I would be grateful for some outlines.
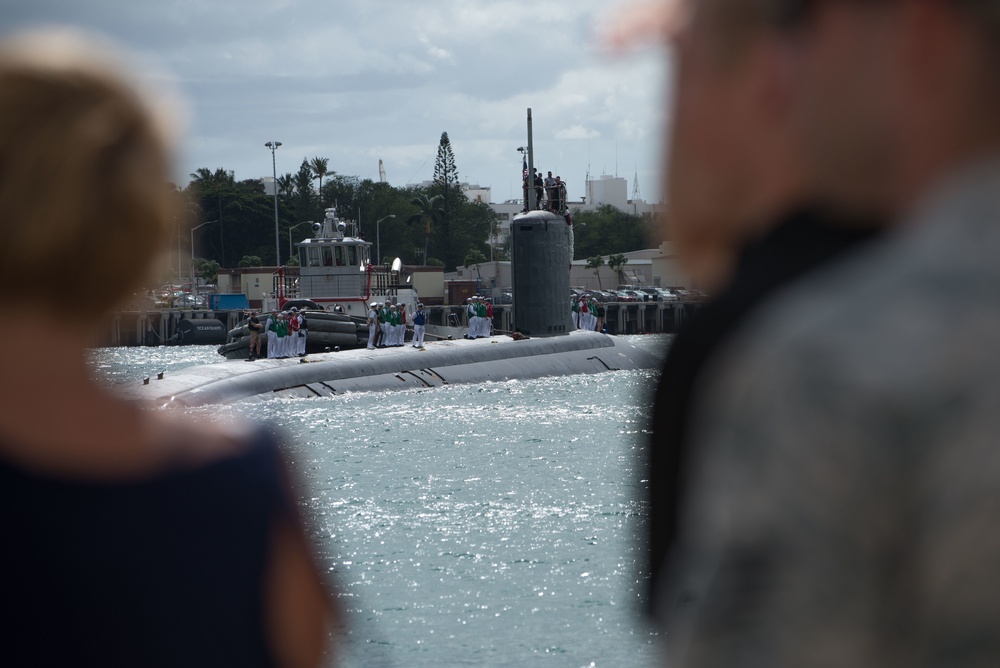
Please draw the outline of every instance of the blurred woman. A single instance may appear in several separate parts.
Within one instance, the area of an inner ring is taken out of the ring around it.
[[[259,427],[238,431],[140,409],[95,385],[87,360],[87,345],[100,317],[139,286],[175,224],[165,128],[148,99],[113,65],[115,58],[77,35],[49,32],[13,38],[0,44],[0,271],[9,313],[32,313],[31,351],[24,350],[25,331],[11,319],[0,330],[0,349],[7,352],[0,365],[0,531],[5,538],[0,554],[0,655],[6,665],[201,666],[314,666],[320,664],[334,612],[298,516],[277,442]]]

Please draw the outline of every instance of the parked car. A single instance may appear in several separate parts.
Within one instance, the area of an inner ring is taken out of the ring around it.
[[[627,289],[622,291],[634,297],[634,300],[638,302],[645,302],[651,300],[651,296],[644,292],[640,290],[636,289]]]
[[[624,302],[635,302],[639,301],[637,297],[633,294],[628,291],[620,290],[615,292],[618,298],[617,301]]]
[[[670,302],[674,302],[679,301],[678,297],[671,290],[667,288],[656,288],[656,291],[661,301]]]

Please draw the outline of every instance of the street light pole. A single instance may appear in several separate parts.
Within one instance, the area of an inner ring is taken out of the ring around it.
[[[276,163],[275,152],[278,147],[282,146],[282,143],[277,141],[269,141],[264,145],[272,151],[272,166],[273,180],[274,202],[275,237],[276,259],[276,266],[281,266],[280,257],[279,218],[278,220],[278,186],[276,176]]]
[[[377,262],[374,264],[378,265],[381,264],[380,243],[380,228],[379,226],[382,221],[391,218],[396,218],[395,214],[391,214],[380,219],[376,221],[377,235]]]
[[[288,230],[289,240],[289,259],[293,258],[292,239],[292,234],[293,230],[302,225],[308,224],[312,224],[314,221],[303,221],[293,226]]]
[[[217,220],[205,222],[196,226],[191,229],[191,260],[190,265],[192,289],[195,287],[195,281],[193,265],[194,255],[194,232],[201,227],[218,222]]]

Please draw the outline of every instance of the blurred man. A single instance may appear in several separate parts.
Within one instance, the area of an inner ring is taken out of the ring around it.
[[[857,211],[875,208],[899,219],[891,235],[833,270],[813,277],[774,301],[754,325],[746,327],[698,405],[690,494],[681,522],[685,558],[673,583],[694,601],[693,630],[684,666],[1000,666],[1000,459],[995,454],[1000,428],[1000,353],[998,347],[1000,274],[1000,5],[994,0],[842,2],[763,0],[762,13],[744,22],[780,31],[786,46],[781,66],[791,90],[793,126],[818,189]],[[742,21],[746,0],[723,0],[729,19]]]
[[[679,513],[683,510],[686,470],[690,459],[691,417],[704,385],[702,375],[742,326],[774,296],[808,273],[835,262],[872,236],[877,226],[872,219],[837,215],[819,189],[790,128],[792,101],[783,63],[788,41],[753,18],[752,2],[734,10],[731,0],[704,0],[679,2],[670,35],[676,55],[675,106],[665,188],[669,195],[670,236],[692,275],[716,295],[685,325],[673,341],[661,374],[648,448],[648,467],[643,476],[648,482],[650,509],[648,525],[649,612],[661,618],[670,614],[675,597],[689,594],[664,588],[671,584],[664,576],[677,539]]]

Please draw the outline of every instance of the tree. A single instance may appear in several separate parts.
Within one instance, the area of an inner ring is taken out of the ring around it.
[[[647,248],[648,222],[640,216],[620,211],[611,205],[604,205],[593,211],[574,211],[572,215],[574,223],[575,245],[574,250],[577,258],[586,258],[596,255],[606,256],[610,254],[631,252]]]
[[[323,179],[330,173],[328,167],[329,160],[326,158],[314,157],[310,163],[313,177],[319,179],[319,187],[317,191],[320,197],[320,205],[323,206],[322,193]]]
[[[313,172],[308,160],[304,157],[298,172],[293,175],[294,191],[292,213],[292,220],[304,221],[315,218],[316,210],[316,196],[312,187]]]
[[[219,263],[214,260],[207,260],[203,258],[195,258],[193,262],[196,274],[202,278],[206,284],[216,284],[218,271],[220,267]]]
[[[254,255],[244,255],[238,263],[237,267],[258,267],[262,266],[262,262],[260,256]]]
[[[441,203],[443,199],[441,195],[435,195],[431,196],[426,193],[421,193],[411,199],[410,204],[417,207],[418,211],[406,220],[406,224],[410,225],[423,223],[424,229],[424,240],[423,261],[426,266],[428,259],[428,247],[433,223],[441,219],[444,213]]]
[[[622,278],[622,269],[628,262],[628,258],[622,254],[616,254],[608,256],[607,264],[611,270],[617,274],[621,283],[626,283]]]
[[[289,172],[277,177],[276,185],[278,193],[283,196],[286,200],[290,199],[295,190],[295,183],[293,174]]]
[[[459,177],[454,155],[447,132],[442,132],[439,142],[434,170],[433,180],[435,184],[447,187],[453,186],[458,184]]]
[[[477,271],[478,282],[481,283],[481,275],[479,267],[480,264],[487,261],[487,259],[480,249],[470,249],[466,254],[462,265],[466,268],[474,265]]]
[[[603,289],[600,276],[600,267],[604,266],[605,262],[603,256],[593,256],[587,259],[586,267],[594,271],[595,276],[598,278],[599,283],[599,287],[602,291]]]
[[[220,253],[222,263],[225,264],[225,243],[223,209],[223,194],[229,194],[235,185],[234,171],[219,168],[212,172],[206,168],[200,168],[190,175],[192,182],[192,187],[197,190],[200,198],[204,200],[209,194],[214,194],[215,206],[218,215],[219,235],[221,248]]]
[[[454,236],[456,221],[456,211],[463,197],[460,189],[458,172],[448,133],[442,132],[439,142],[434,170],[432,192],[442,197],[441,203],[442,213],[439,220],[437,239],[437,252],[448,266],[457,266],[463,256],[455,252],[456,246]]]

